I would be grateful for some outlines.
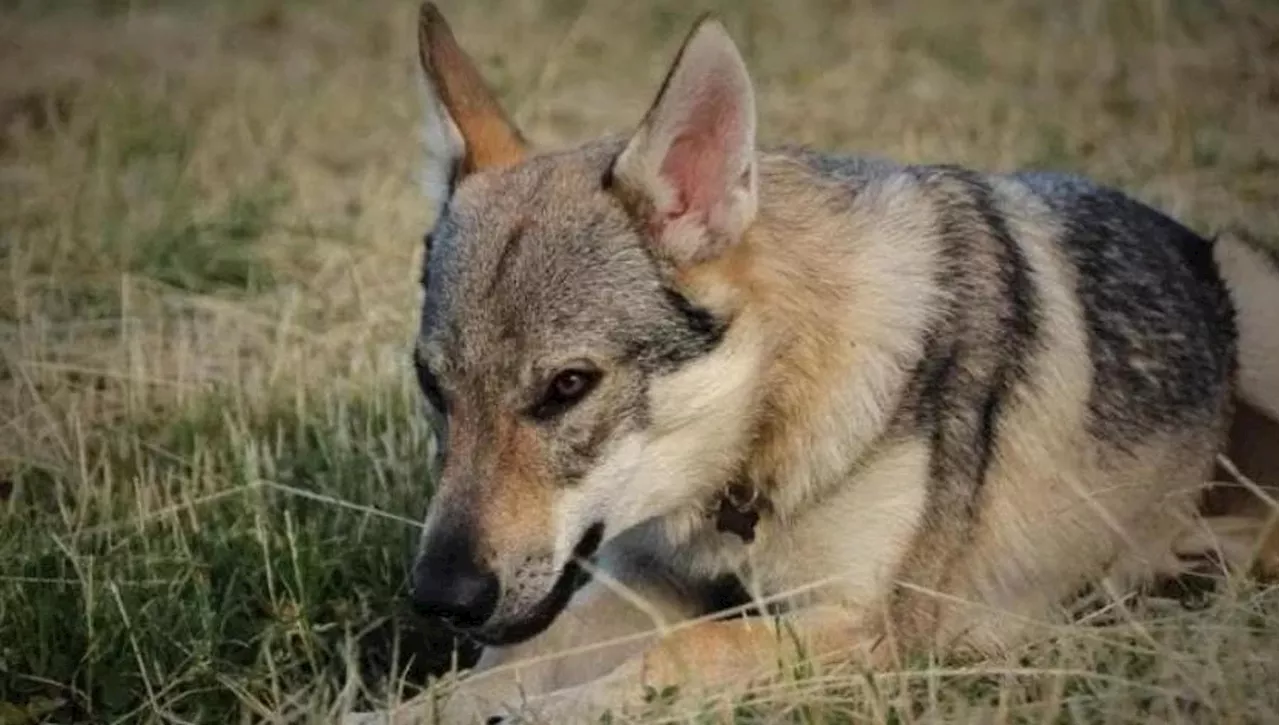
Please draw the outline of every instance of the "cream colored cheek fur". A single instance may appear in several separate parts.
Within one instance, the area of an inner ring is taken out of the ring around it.
[[[649,392],[651,423],[647,429],[627,434],[613,443],[598,465],[578,486],[564,491],[555,505],[557,565],[563,565],[586,530],[596,522],[604,523],[606,540],[638,524],[708,498],[736,472],[752,433],[753,412],[764,355],[759,326],[740,319],[714,352],[671,375],[654,380]]]

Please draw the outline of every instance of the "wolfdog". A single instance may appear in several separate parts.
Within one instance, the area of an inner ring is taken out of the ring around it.
[[[418,37],[427,102],[425,186],[434,221],[425,241],[424,299],[414,361],[435,434],[439,473],[411,577],[413,603],[487,645],[478,665],[441,704],[419,703],[404,715],[452,723],[520,716],[556,723],[644,705],[656,692],[703,705],[726,702],[802,660],[875,669],[922,651],[993,656],[1026,640],[1083,586],[1128,586],[1179,566],[1191,543],[1234,553],[1238,567],[1275,560],[1274,503],[1264,500],[1243,544],[1223,546],[1214,523],[1237,512],[1202,513],[1206,487],[1238,412],[1246,409],[1275,442],[1277,277],[1274,260],[1231,235],[1210,241],[1141,202],[1081,178],[1050,172],[985,173],[949,165],[911,165],[757,144],[752,80],[732,38],[708,15],[692,28],[648,111],[632,132],[555,152],[535,152],[510,120],[434,5],[422,7]],[[743,616],[714,616],[737,603]]]

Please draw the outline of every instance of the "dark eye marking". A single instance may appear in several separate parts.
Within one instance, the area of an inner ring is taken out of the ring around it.
[[[598,384],[603,374],[595,368],[584,366],[564,369],[557,373],[548,384],[537,403],[532,406],[529,413],[533,418],[542,421],[550,420],[566,411],[587,397]]]

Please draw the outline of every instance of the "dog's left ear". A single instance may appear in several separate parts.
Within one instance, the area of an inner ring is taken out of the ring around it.
[[[446,204],[458,182],[467,175],[483,169],[512,165],[520,162],[528,153],[526,140],[512,122],[472,61],[458,44],[447,22],[434,3],[428,1],[421,6],[419,17],[419,56],[426,90],[425,143],[428,157],[424,175],[424,184],[433,212],[437,212]]]
[[[750,77],[739,51],[721,22],[704,15],[695,25],[676,58],[656,100],[611,170],[613,181],[620,196],[650,232],[659,254],[678,267],[710,259],[738,240],[755,218],[757,199],[754,98]]]

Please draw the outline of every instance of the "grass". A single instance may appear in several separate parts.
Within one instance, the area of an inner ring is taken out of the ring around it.
[[[416,269],[425,219],[414,183],[418,146],[412,2],[17,2],[0,3],[0,561],[0,722],[320,722],[362,696],[392,696],[450,660],[454,642],[441,632],[421,631],[400,615],[404,567],[431,489],[422,421],[406,363],[416,314]],[[618,0],[475,0],[443,8],[530,136],[547,148],[636,122],[691,19],[703,8],[719,9],[753,66],[763,136],[910,160],[959,162],[992,169],[1034,166],[1074,170],[1114,183],[1208,233],[1231,227],[1276,247],[1276,5],[1248,0],[1086,0],[1072,4],[1004,0],[964,7],[938,0],[891,3],[625,3]],[[845,684],[838,697],[797,697],[809,683],[761,694],[739,714],[747,722],[1273,722],[1277,714],[1277,599],[1275,590],[1233,582],[1197,610],[1155,599],[1108,623],[1069,627],[1007,660],[975,667],[936,663]]]

